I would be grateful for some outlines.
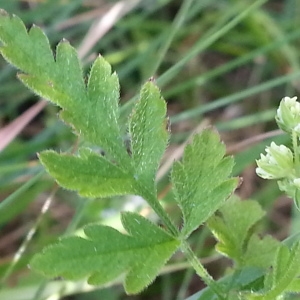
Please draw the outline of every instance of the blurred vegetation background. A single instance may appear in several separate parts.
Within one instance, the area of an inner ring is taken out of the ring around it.
[[[181,218],[171,195],[168,176],[171,163],[182,156],[183,147],[193,133],[209,125],[217,128],[227,146],[228,154],[234,154],[236,161],[234,174],[243,177],[243,183],[237,192],[242,199],[255,198],[268,213],[264,221],[260,225],[262,231],[283,240],[299,226],[299,213],[293,209],[291,200],[282,196],[275,183],[259,180],[255,173],[255,161],[271,139],[283,144],[287,138],[276,129],[274,116],[281,97],[297,95],[299,90],[300,2],[296,0],[249,1],[243,0],[25,0],[0,0],[0,8],[20,17],[29,29],[33,23],[41,27],[48,36],[54,52],[56,44],[63,38],[67,38],[78,51],[86,75],[97,54],[102,55],[110,62],[120,78],[121,90],[121,118],[124,124],[141,86],[149,77],[154,76],[168,104],[172,135],[169,146],[158,174],[159,186],[159,198],[180,225]],[[118,280],[105,288],[87,286],[84,282],[70,283],[59,279],[47,280],[29,270],[27,265],[32,255],[59,237],[75,233],[87,223],[98,222],[120,228],[119,212],[123,210],[137,211],[151,218],[155,218],[141,198],[127,197],[112,199],[81,199],[75,193],[57,188],[52,179],[44,172],[37,159],[37,152],[51,148],[67,152],[77,141],[76,135],[57,118],[58,108],[36,97],[16,79],[16,70],[0,57],[0,292],[0,299],[6,300],[61,299],[83,300],[106,299],[163,299],[184,299],[203,288],[203,284],[188,267],[180,253],[175,255],[152,286],[139,296],[126,296]],[[218,279],[231,264],[214,251],[215,242],[205,228],[199,228],[191,238],[191,244],[213,276]]]

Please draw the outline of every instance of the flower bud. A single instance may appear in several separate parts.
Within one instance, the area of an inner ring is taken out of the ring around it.
[[[266,148],[266,155],[261,154],[260,159],[256,161],[258,166],[256,170],[257,175],[265,179],[279,179],[293,176],[294,172],[293,165],[294,165],[293,160],[293,154],[290,149],[283,145],[278,146],[273,141],[270,146]]]
[[[296,101],[298,97],[289,98],[291,97],[284,97],[281,101],[278,109],[277,110],[277,114],[275,118],[278,125],[282,130],[286,132],[291,133],[294,129],[300,122],[300,103]]]

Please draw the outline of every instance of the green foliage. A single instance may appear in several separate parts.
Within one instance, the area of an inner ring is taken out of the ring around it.
[[[207,224],[219,242],[216,247],[217,250],[223,254],[237,261],[242,266],[243,261],[249,240],[251,240],[250,229],[265,215],[258,203],[251,201],[246,201],[242,202],[237,199],[233,198],[224,205],[218,214],[213,216],[208,220]],[[246,214],[240,212],[247,212]]]
[[[118,104],[119,98],[119,84],[117,74],[111,74],[111,67],[102,57],[98,57],[92,66],[86,87],[83,79],[81,67],[75,50],[65,39],[57,45],[55,61],[46,36],[38,27],[34,27],[27,33],[25,26],[17,16],[10,17],[2,10],[0,21],[0,38],[4,44],[0,51],[7,60],[26,73],[18,76],[26,85],[39,95],[62,107],[60,115],[63,121],[72,126],[76,133],[86,141],[104,150],[108,160],[94,153],[82,150],[79,157],[70,157],[64,154],[59,156],[52,152],[45,152],[40,155],[41,161],[53,177],[64,187],[79,191],[81,195],[92,197],[99,197],[110,196],[128,193],[135,193],[134,182],[138,180],[140,186],[149,185],[152,192],[154,180],[157,167],[168,141],[168,133],[164,125],[166,114],[166,105],[157,88],[152,82],[146,83],[141,92],[141,99],[137,104],[130,123],[130,132],[132,136],[131,148],[132,158],[131,160],[122,139],[118,122],[119,114]],[[102,170],[101,176],[95,173],[97,168]],[[103,191],[102,183],[108,186]],[[22,43],[27,44],[24,50]],[[19,32],[15,36],[13,32]],[[94,168],[94,172],[90,168]]]
[[[248,242],[247,243],[245,252],[243,256],[241,257],[242,259],[243,266],[251,266],[261,268],[265,270],[269,268],[273,261],[276,254],[276,251],[280,244],[281,243],[270,236],[266,236],[261,238],[256,234],[252,234]]]
[[[4,45],[1,48],[1,53],[4,58],[20,69],[29,74],[34,73],[36,76],[44,79],[53,72],[54,58],[47,38],[40,28],[33,26],[29,33],[21,20],[16,16],[10,16],[3,10],[1,10],[0,27],[0,38]]]
[[[200,225],[207,220],[224,202],[231,194],[238,184],[238,178],[228,179],[234,163],[232,157],[224,157],[225,153],[225,146],[220,142],[218,134],[212,132],[211,130],[207,129],[200,134],[195,136],[192,143],[186,147],[182,162],[176,162],[173,167],[172,174],[172,179],[174,190],[175,198],[179,205],[183,213],[184,221],[184,225],[182,229],[182,234],[186,237]]]
[[[183,159],[174,163],[171,176],[174,197],[182,212],[184,222],[180,231],[157,199],[156,172],[169,140],[169,133],[167,129],[166,104],[152,78],[143,85],[138,99],[128,120],[128,136],[124,137],[120,119],[119,96],[119,79],[105,59],[100,56],[93,62],[87,81],[83,75],[82,68],[75,49],[64,39],[59,43],[53,56],[47,37],[39,28],[34,26],[28,32],[22,21],[16,16],[10,16],[2,10],[0,18],[0,39],[3,45],[0,51],[5,58],[24,73],[17,75],[21,81],[38,95],[47,99],[61,108],[60,117],[85,144],[74,153],[59,153],[49,150],[39,153],[39,159],[47,171],[64,188],[76,191],[84,197],[99,198],[133,194],[142,196],[156,213],[163,223],[163,229],[138,214],[126,212],[121,215],[121,220],[126,233],[101,225],[88,225],[81,236],[66,237],[47,247],[31,260],[31,268],[51,278],[58,276],[73,280],[87,278],[91,285],[102,285],[124,276],[124,285],[126,292],[132,294],[140,292],[153,281],[176,250],[181,249],[197,273],[208,286],[209,299],[273,299],[288,292],[299,292],[299,242],[295,242],[290,249],[269,236],[261,237],[255,232],[255,226],[265,213],[255,201],[228,200],[238,184],[238,179],[230,177],[234,163],[232,157],[225,156],[225,147],[220,141],[219,135],[213,130],[207,129],[194,136],[192,141],[185,149]],[[206,222],[218,241],[216,249],[234,261],[233,274],[216,282],[212,279],[188,245],[186,240],[192,232]]]
[[[147,185],[152,192],[157,167],[160,159],[166,147],[168,136],[166,128],[163,126],[166,113],[166,106],[164,101],[161,97],[158,89],[151,82],[147,82],[144,86],[141,92],[141,97],[137,104],[130,123],[130,131],[132,139],[132,143],[130,151],[132,154],[131,159],[128,155],[122,142],[120,131],[116,121],[118,110],[117,102],[111,101],[101,105],[95,101],[95,105],[99,107],[99,115],[97,109],[92,112],[92,107],[85,120],[79,121],[80,124],[85,124],[91,131],[95,133],[95,142],[98,138],[98,145],[108,145],[104,149],[109,149],[104,156],[99,155],[87,149],[80,149],[79,156],[72,156],[63,154],[59,154],[49,151],[40,154],[40,159],[48,171],[63,187],[78,191],[81,195],[91,197],[101,197],[128,194],[144,194],[143,189],[147,188]],[[117,158],[118,156],[116,150],[119,146],[115,142],[120,140],[120,153],[124,150],[123,154],[119,156],[118,165],[108,157]],[[96,67],[100,58],[93,65],[90,77],[89,83],[91,83]],[[110,97],[103,95],[98,102],[105,102]],[[96,79],[100,82],[105,82],[110,81],[102,73],[102,80]],[[86,108],[85,102],[81,102],[82,109],[78,111],[84,111]],[[102,58],[104,72],[105,74],[107,64]],[[75,125],[74,126],[80,133],[82,127]],[[101,88],[93,88],[92,91],[99,91]],[[99,128],[99,133],[95,132],[94,128]],[[67,118],[72,120],[72,114]],[[103,91],[108,86],[104,85]],[[88,142],[94,142],[91,138]],[[65,120],[66,114],[63,114]],[[101,65],[97,66],[101,69]],[[77,115],[81,116],[81,112]]]
[[[282,294],[287,288],[288,291],[288,285],[292,283],[300,274],[300,242],[296,242],[291,249],[281,244],[276,254],[272,271],[268,273],[265,279],[265,285],[267,291],[262,299],[273,299],[277,296]]]
[[[111,74],[111,66],[101,57],[97,58],[92,67],[87,85],[85,86],[80,63],[75,49],[65,40],[61,41],[57,46],[55,60],[47,38],[39,27],[32,27],[28,33],[22,21],[16,16],[11,17],[1,10],[0,27],[0,38],[4,45],[1,49],[2,55],[10,62],[25,73],[18,76],[22,82],[39,95],[58,105],[63,109],[60,115],[63,121],[72,126],[77,133],[87,141],[101,147],[120,163],[128,164],[128,159],[126,155],[126,150],[122,142],[118,122],[119,83],[116,74]],[[99,82],[106,82],[100,86]]]
[[[160,269],[175,251],[179,245],[179,241],[175,239],[165,231],[138,214],[126,212],[122,214],[122,223],[128,235],[121,233],[113,228],[99,225],[90,225],[84,228],[85,237],[68,237],[63,239],[57,244],[52,245],[47,248],[40,254],[36,255],[31,264],[32,267],[50,277],[59,276],[72,280],[84,277],[89,276],[88,283],[95,285],[104,284],[114,279],[124,273],[126,274],[124,287],[127,293],[138,293],[153,281]]]
[[[166,104],[152,79],[143,85],[140,96],[128,121],[129,127],[130,147],[125,146],[119,123],[119,84],[117,75],[111,72],[111,67],[102,57],[98,57],[92,67],[86,85],[83,78],[81,67],[75,50],[64,40],[58,44],[54,60],[47,38],[37,26],[27,32],[21,20],[2,12],[0,24],[0,38],[4,44],[2,51],[4,57],[26,74],[19,74],[21,81],[39,95],[62,107],[60,118],[73,128],[78,136],[94,148],[80,148],[77,154],[58,153],[53,151],[45,151],[39,154],[40,161],[61,186],[76,191],[83,196],[94,198],[130,194],[140,195],[147,201],[165,224],[169,234],[137,214],[122,214],[122,224],[129,235],[124,235],[112,228],[101,226],[89,226],[84,229],[85,237],[72,237],[64,239],[59,243],[47,248],[33,259],[31,267],[48,276],[63,276],[70,279],[77,279],[88,276],[90,284],[103,284],[126,272],[125,288],[128,293],[138,293],[154,280],[160,269],[178,247],[188,251],[187,242],[178,240],[179,231],[157,200],[155,178],[157,169],[168,142],[168,135],[166,113]],[[177,162],[172,173],[176,198],[183,212],[185,223],[181,233],[186,237],[218,209],[234,190],[238,182],[237,178],[229,179],[233,164],[232,157],[224,158],[225,148],[220,142],[218,135],[211,130],[205,130],[199,135],[194,137],[193,141],[186,149],[182,163]],[[204,269],[189,252],[191,262],[205,281],[215,287],[219,291]],[[18,31],[19,40],[12,39],[12,32]],[[23,57],[32,52],[39,58],[35,59],[31,56]],[[19,41],[27,45],[24,52]]]
[[[79,194],[86,197],[104,197],[117,195],[132,194],[136,193],[135,186],[135,181],[129,172],[123,170],[119,167],[109,161],[104,157],[97,154],[86,148],[81,148],[78,156],[67,154],[59,154],[53,151],[44,151],[39,156],[40,160],[46,168],[49,173],[55,178],[60,185],[68,189],[78,191]]]
[[[162,156],[166,148],[168,140],[168,133],[166,129],[166,103],[162,98],[158,89],[150,81],[143,86],[140,97],[140,101],[137,102],[130,119],[129,128],[131,139],[131,147],[133,166],[135,174],[135,178],[147,184],[155,179],[156,172]]]
[[[217,250],[234,260],[236,264],[236,276],[233,280],[240,283],[245,282],[243,270],[252,270],[259,276],[252,283],[251,288],[252,292],[248,293],[249,283],[247,288],[240,286],[242,299],[276,299],[277,296],[284,294],[285,291],[295,291],[299,292],[298,279],[300,272],[300,260],[299,262],[300,249],[299,242],[294,243],[291,249],[269,236],[260,239],[257,233],[253,231],[253,227],[262,217],[264,213],[256,202],[252,201],[242,201],[234,198],[224,204],[217,215],[212,216],[208,221],[208,226],[212,231],[218,240]],[[265,277],[260,276],[261,271],[265,272]],[[262,279],[256,280],[260,277]]]
[[[298,279],[300,272],[299,267],[300,243],[296,242],[290,249],[284,245],[280,244],[278,245],[275,257],[264,279],[264,288],[256,292],[252,291],[251,293],[245,292],[245,299],[258,299],[265,300],[280,299],[289,292],[298,293],[300,292],[299,283],[299,279]]]

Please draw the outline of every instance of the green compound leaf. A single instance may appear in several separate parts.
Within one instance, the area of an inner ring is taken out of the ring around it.
[[[218,214],[214,215],[208,220],[207,224],[210,229],[218,241],[216,248],[219,252],[235,260],[240,265],[244,265],[244,254],[250,235],[250,230],[265,214],[257,202],[248,200],[249,201],[241,201],[237,198],[233,197],[223,205]]]
[[[124,286],[127,293],[131,294],[140,292],[152,282],[158,274],[159,270],[176,250],[180,242],[172,237],[163,230],[138,214],[126,212],[122,216],[122,223],[128,235],[121,233],[113,228],[100,225],[90,225],[84,228],[85,237],[68,237],[63,239],[57,244],[52,245],[45,249],[42,253],[35,256],[31,263],[31,267],[49,277],[60,276],[72,280],[87,277],[90,284],[97,285],[102,285],[123,274],[125,274]]]
[[[224,157],[225,153],[225,146],[220,142],[219,135],[210,129],[206,129],[200,134],[195,136],[191,144],[186,147],[182,162],[176,162],[173,167],[172,174],[172,179],[174,190],[175,198],[182,210],[184,219],[184,225],[182,229],[183,236],[187,236],[200,225],[208,219],[224,202],[232,193],[238,184],[238,179],[234,178],[228,179],[234,163],[232,157]]]
[[[89,158],[75,157],[71,158],[63,154],[61,158],[53,153],[40,154],[41,161],[52,176],[64,187],[78,191],[82,195],[93,197],[133,193],[134,180],[139,188],[134,191],[141,195],[154,192],[154,180],[156,171],[167,144],[168,134],[165,127],[166,115],[166,105],[164,100],[160,95],[159,89],[150,81],[143,86],[140,97],[129,121],[129,129],[131,136],[131,158],[128,153],[123,140],[118,121],[119,117],[119,83],[117,75],[111,71],[111,66],[101,57],[97,58],[92,67],[86,84],[83,77],[81,65],[75,49],[65,40],[61,41],[57,46],[55,58],[50,48],[48,40],[40,28],[33,26],[28,33],[22,21],[16,16],[10,16],[5,12],[1,10],[0,19],[0,39],[3,44],[0,51],[7,60],[24,72],[18,76],[22,82],[39,95],[49,100],[62,108],[60,115],[61,119],[71,126],[78,135],[94,147],[104,150],[106,159],[89,154]],[[89,170],[93,161],[97,161],[94,167]],[[101,188],[106,184],[109,186],[102,192]],[[114,182],[121,185],[112,188]],[[104,174],[97,174],[96,166],[99,172]]]
[[[129,130],[132,142],[131,143],[132,158],[136,177],[142,181],[149,184],[149,181],[154,183],[155,176],[159,163],[167,145],[168,139],[168,133],[165,125],[166,115],[166,103],[162,98],[159,90],[153,83],[149,81],[143,87],[140,95],[140,99],[135,106],[130,121]]]
[[[108,157],[99,155],[87,149],[81,149],[78,156],[73,156],[66,154],[59,154],[52,151],[43,152],[39,155],[41,163],[45,166],[50,175],[54,177],[60,185],[68,189],[78,191],[80,195],[87,197],[102,197],[118,195],[132,194],[145,195],[145,191],[153,191],[154,180],[157,167],[166,146],[168,136],[164,124],[166,111],[165,102],[161,97],[158,88],[151,82],[147,82],[142,89],[140,99],[136,105],[137,109],[133,113],[131,122],[132,146],[132,158],[130,159],[127,153],[123,153],[129,160],[125,165],[116,163]],[[147,101],[153,102],[153,107],[143,104]],[[88,124],[92,133],[94,129],[93,124]],[[91,112],[90,119],[95,118],[95,112]],[[116,105],[113,110],[119,110]],[[112,137],[107,134],[107,139]],[[100,98],[98,102],[102,102]],[[73,118],[71,114],[69,118]]]
[[[97,154],[88,149],[80,149],[80,156],[76,156],[67,154],[59,154],[53,151],[44,151],[39,156],[40,160],[47,170],[50,175],[55,178],[58,183],[63,187],[72,190],[76,190],[81,196],[94,198],[97,197],[106,197],[118,195],[135,194],[135,182],[132,176],[121,169],[117,165],[113,164],[104,157]]]

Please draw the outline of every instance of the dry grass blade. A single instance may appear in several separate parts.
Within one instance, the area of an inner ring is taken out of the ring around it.
[[[28,109],[20,116],[0,130],[0,151],[1,151],[7,147],[14,139],[26,126],[46,105],[48,103],[45,101],[40,101]]]
[[[141,0],[124,0],[118,2],[109,9],[106,14],[105,14],[96,21],[90,29],[87,34],[78,50],[79,56],[84,57],[92,47],[96,44],[98,40],[106,34],[113,26],[113,25],[129,12],[141,2]]]
[[[227,147],[227,154],[234,154],[242,151],[254,144],[258,143],[266,139],[283,134],[283,131],[281,130],[274,130],[269,132],[268,132],[251,137],[242,141],[231,146]]]

